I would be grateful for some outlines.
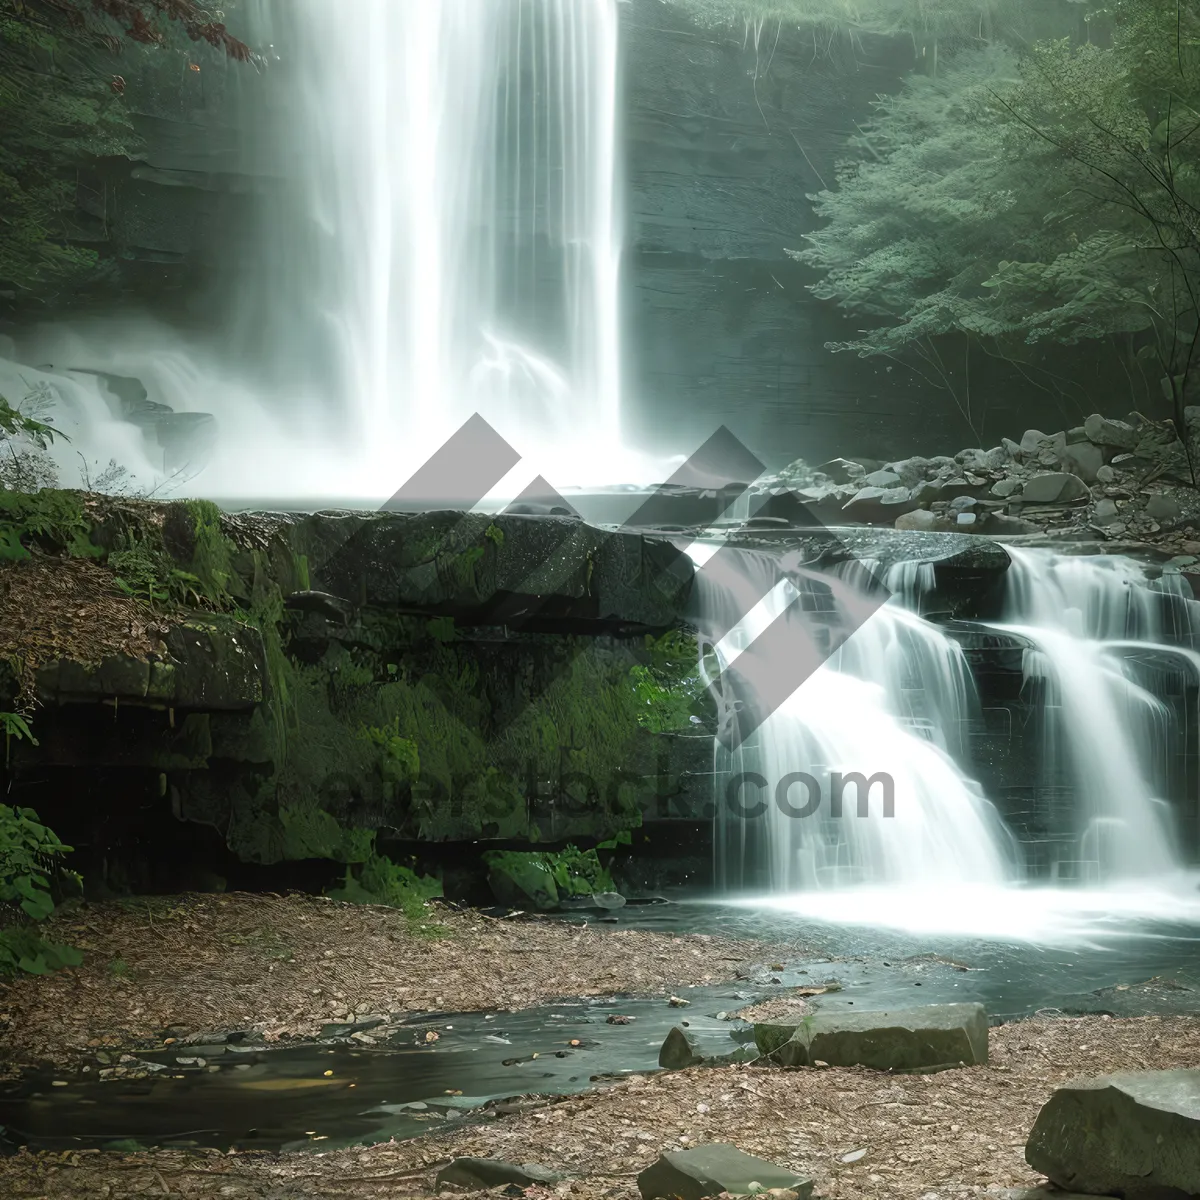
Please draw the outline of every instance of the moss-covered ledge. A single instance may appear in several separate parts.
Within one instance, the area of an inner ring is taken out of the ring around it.
[[[206,501],[151,502],[60,492],[32,496],[4,493],[0,516],[0,598],[45,612],[28,638],[12,633],[0,652],[0,702],[30,710],[37,740],[12,744],[4,773],[53,824],[56,808],[103,812],[139,795],[137,810],[208,826],[246,863],[319,858],[354,864],[372,857],[377,835],[422,841],[595,842],[637,827],[662,770],[661,733],[688,724],[699,696],[695,648],[682,622],[692,583],[692,566],[671,543],[633,532],[605,532],[571,518],[447,513],[224,514]],[[90,829],[77,840],[95,843],[111,834]]]

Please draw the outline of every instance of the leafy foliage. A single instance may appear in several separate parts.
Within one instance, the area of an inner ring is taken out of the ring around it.
[[[650,663],[634,665],[629,671],[636,704],[636,715],[639,725],[656,733],[688,728],[703,686],[698,667],[697,648],[694,640],[676,631],[671,631],[659,638],[648,635],[644,643]]]
[[[427,920],[426,902],[442,895],[442,884],[434,878],[417,875],[411,868],[393,862],[385,855],[373,854],[367,861],[357,866],[348,867],[342,886],[329,892],[331,898],[357,903],[384,905],[400,909],[410,921]]]
[[[79,495],[68,491],[45,489],[35,494],[0,491],[0,561],[25,559],[30,556],[30,546],[36,543],[46,549],[81,557],[100,557],[104,552],[91,541],[92,528],[84,513]]]
[[[0,805],[0,904],[20,909],[27,922],[0,930],[0,972],[22,971],[33,974],[43,974],[63,966],[78,965],[83,957],[74,949],[45,941],[39,934],[34,923],[45,919],[55,908],[51,885],[54,876],[62,871],[61,860],[72,848],[63,844],[53,832],[39,822],[34,810]]]
[[[937,338],[955,333],[1019,359],[1030,344],[1115,338],[1160,376],[1179,417],[1189,374],[1194,374],[1200,310],[1200,82],[1200,0],[1118,0],[1105,11],[1112,33],[1108,45],[1043,42],[1021,56],[996,45],[958,54],[937,78],[914,76],[900,95],[879,100],[876,116],[853,142],[857,155],[838,169],[839,189],[811,197],[827,227],[807,237],[808,249],[789,252],[824,275],[811,290],[856,315],[885,320],[830,348],[867,356],[914,352],[940,372]]]

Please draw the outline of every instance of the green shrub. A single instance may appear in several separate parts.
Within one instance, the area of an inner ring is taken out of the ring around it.
[[[45,974],[60,967],[78,965],[82,960],[81,954],[73,948],[50,943],[41,937],[36,925],[52,913],[55,906],[51,886],[57,875],[68,875],[61,866],[61,859],[73,849],[63,844],[52,831],[40,823],[34,810],[0,805],[0,905],[19,909],[26,919],[24,923],[0,929],[0,974],[22,971],[32,974]]]

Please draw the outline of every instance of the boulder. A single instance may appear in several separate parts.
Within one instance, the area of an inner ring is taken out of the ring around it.
[[[521,1188],[552,1185],[563,1180],[562,1175],[537,1164],[527,1164],[517,1165],[494,1159],[469,1157],[458,1157],[438,1172],[434,1184],[439,1187],[446,1184],[459,1186],[475,1190],[484,1190],[511,1185]]]
[[[1026,1147],[1026,1161],[1061,1188],[1099,1195],[1119,1195],[1128,1200],[1153,1200],[1200,1195],[1200,1069],[1174,1069],[1117,1074],[1075,1081],[1057,1089],[1038,1115]]]
[[[863,479],[863,483],[869,486],[888,489],[901,485],[901,477],[896,473],[885,468],[866,475]]]
[[[986,1012],[980,1004],[937,1004],[911,1008],[881,1011],[833,1010],[815,1013],[799,1024],[786,1042],[769,1052],[769,1060],[781,1066],[805,1066],[817,1061],[840,1066],[860,1065],[888,1071],[921,1071],[987,1063],[988,1029]],[[768,1027],[763,1040],[770,1044],[778,1027]],[[760,1049],[759,1026],[755,1025],[755,1037]]]
[[[889,465],[887,470],[896,473],[900,485],[911,489],[924,481],[930,465],[928,460],[922,457],[913,457]]]
[[[862,478],[865,472],[861,464],[844,458],[836,458],[819,465],[816,470],[837,484],[848,484]]]
[[[1000,470],[1007,466],[1012,460],[1012,455],[1008,448],[1004,445],[988,450],[982,462],[982,466],[990,470]]]
[[[1045,434],[1038,430],[1032,429],[1026,431],[1023,436],[1019,448],[1022,453],[1029,456],[1036,456],[1047,450],[1060,457],[1066,448],[1067,443],[1065,433]]]
[[[901,515],[895,519],[894,528],[904,531],[921,531],[930,532],[938,529],[943,526],[949,528],[948,523],[943,522],[932,512],[926,509],[918,509]]]
[[[1119,520],[1119,509],[1114,499],[1104,498],[1096,502],[1093,512],[1093,517],[1096,523],[1102,525],[1109,525]]]
[[[891,525],[897,516],[918,506],[907,488],[899,487],[884,488],[875,486],[868,486],[860,489],[842,509],[843,516],[851,520],[872,523],[885,522]]]
[[[1066,472],[1050,472],[1036,475],[1026,481],[1020,498],[1024,503],[1047,504],[1080,503],[1090,498],[1090,490],[1081,478]]]
[[[986,518],[979,532],[995,536],[1012,536],[1040,532],[1040,526],[1028,521],[1001,513],[991,513]]]
[[[996,482],[989,491],[991,495],[1001,498],[1007,498],[1021,490],[1022,484],[1020,480],[1012,477],[1006,477]]]
[[[1086,482],[1091,483],[1097,480],[1099,470],[1103,467],[1103,450],[1098,446],[1087,440],[1074,443],[1069,443],[1061,457],[1062,466],[1077,475]]]
[[[1113,482],[1116,478],[1116,472],[1111,465],[1104,465],[1097,470],[1096,475],[1097,482],[1108,484]]]
[[[1156,522],[1171,523],[1179,520],[1182,515],[1182,510],[1178,502],[1171,496],[1159,493],[1150,497],[1145,508],[1146,515]]]
[[[1138,432],[1128,423],[1117,420],[1110,420],[1098,414],[1093,414],[1085,419],[1084,428],[1086,435],[1090,441],[1100,446],[1130,451],[1138,443]]]
[[[702,1200],[723,1194],[746,1195],[776,1188],[791,1190],[802,1200],[808,1200],[812,1193],[813,1183],[789,1170],[744,1153],[731,1144],[717,1142],[678,1152],[666,1152],[636,1177],[642,1200]]]
[[[698,1042],[695,1036],[679,1026],[675,1026],[668,1033],[660,1049],[658,1061],[661,1068],[668,1070],[677,1070],[697,1065],[703,1061],[703,1056],[699,1051]]]

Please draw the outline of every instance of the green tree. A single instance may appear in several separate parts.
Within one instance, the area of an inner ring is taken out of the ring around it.
[[[838,190],[811,197],[828,224],[792,256],[822,272],[814,293],[878,324],[831,349],[917,360],[932,382],[947,384],[946,347],[955,341],[1020,361],[1038,344],[1113,338],[1159,379],[1179,422],[1196,364],[1200,275],[1197,211],[1200,155],[1200,32],[1196,0],[1119,0],[1103,14],[1112,32],[1107,46],[1042,43],[1020,57],[998,47],[959,54],[937,78],[913,77],[899,96],[884,99],[856,142],[857,156],[838,169]]]
[[[79,220],[79,169],[99,159],[135,153],[138,144],[125,104],[125,78],[117,72],[123,42],[138,43],[142,53],[163,50],[173,29],[190,40],[208,43],[238,61],[250,58],[250,50],[188,0],[0,0],[0,298],[16,308],[78,290],[103,277],[104,265]]]

